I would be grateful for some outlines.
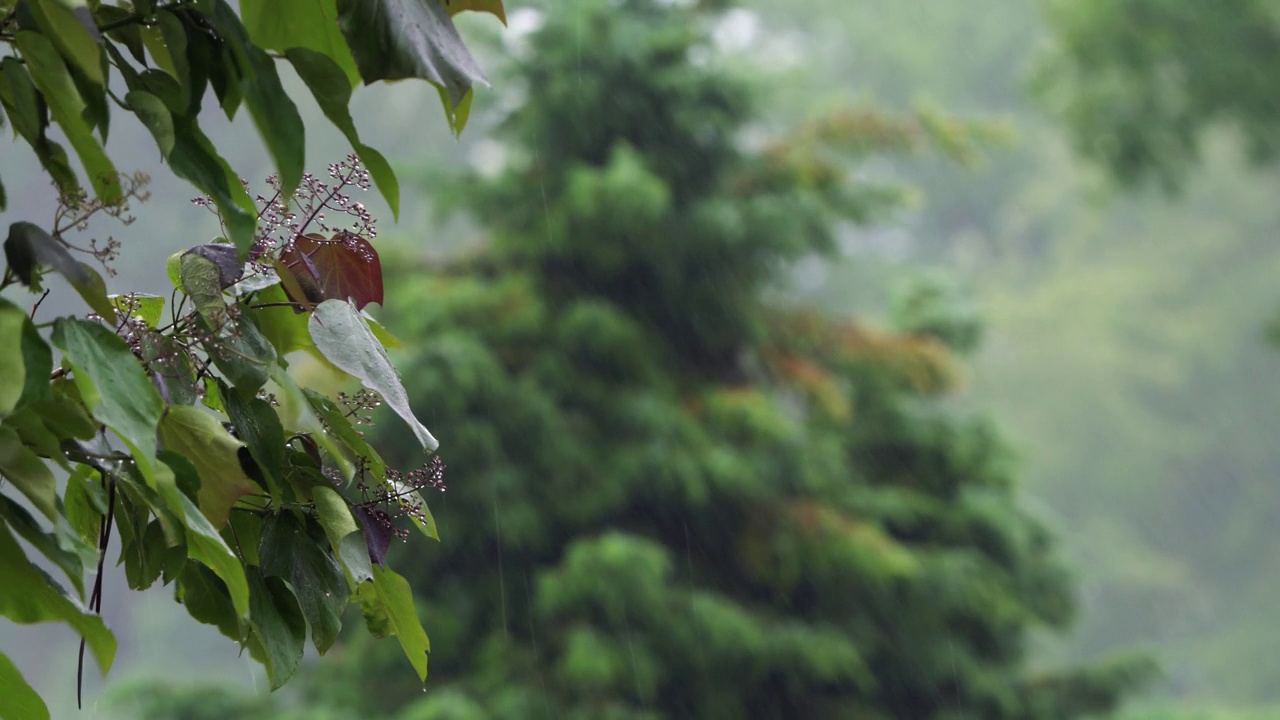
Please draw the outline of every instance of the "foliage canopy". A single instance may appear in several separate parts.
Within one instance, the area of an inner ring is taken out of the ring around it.
[[[346,604],[357,601],[373,635],[395,635],[420,679],[426,677],[428,644],[405,580],[384,564],[398,513],[430,537],[439,537],[419,490],[439,485],[443,467],[437,458],[408,474],[387,467],[355,427],[366,412],[384,401],[411,426],[419,451],[434,452],[437,441],[415,416],[383,346],[395,339],[361,310],[384,299],[372,217],[350,193],[376,185],[395,212],[399,183],[385,157],[363,142],[347,109],[355,83],[418,77],[439,87],[447,121],[458,132],[466,122],[473,84],[484,79],[450,19],[464,9],[503,15],[501,0],[462,3],[439,0],[242,0],[237,11],[224,0],[105,2],[75,0],[4,0],[0,2],[0,119],[32,148],[61,198],[51,226],[20,219],[8,225],[1,287],[44,291],[50,273],[63,276],[93,312],[87,317],[38,318],[42,295],[29,312],[0,297],[0,614],[19,623],[59,621],[74,627],[105,673],[117,643],[100,618],[103,566],[114,535],[129,586],[140,590],[162,579],[195,620],[216,626],[264,664],[273,690],[294,674],[307,636],[322,655],[334,643]],[[103,148],[113,121],[130,114],[147,129],[172,172],[193,184],[217,219],[221,236],[168,257],[171,297],[109,293],[100,272],[74,255],[82,252],[109,268],[120,244],[76,245],[76,235],[99,215],[128,219],[130,201],[145,200],[146,176],[121,173]],[[277,170],[256,200],[199,127],[208,96],[229,119],[247,110]],[[306,174],[304,123],[276,68],[283,61],[293,67],[326,116],[350,140],[354,153],[321,176]],[[330,399],[299,386],[288,372],[288,355],[305,351],[363,383],[365,391]],[[48,719],[48,710],[9,659],[0,654],[0,717]]]

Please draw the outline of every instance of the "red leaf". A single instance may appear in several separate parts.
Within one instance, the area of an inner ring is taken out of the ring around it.
[[[352,299],[360,310],[370,303],[383,304],[383,282],[379,256],[371,244],[361,236],[345,231],[339,231],[329,240],[317,234],[300,235],[285,247],[280,256],[281,264],[293,274],[306,297],[298,298],[289,290],[290,282],[283,285],[294,302],[301,304],[316,304],[327,299]]]

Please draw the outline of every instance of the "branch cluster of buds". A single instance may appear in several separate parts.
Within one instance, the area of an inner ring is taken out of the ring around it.
[[[417,523],[424,523],[428,520],[418,493],[423,490],[436,490],[442,492],[446,490],[443,477],[446,466],[437,455],[420,468],[405,473],[392,469],[386,470],[386,482],[371,486],[361,472],[357,487],[363,499],[359,505],[387,531],[403,540],[408,538],[409,530],[394,526],[395,516],[405,516]]]

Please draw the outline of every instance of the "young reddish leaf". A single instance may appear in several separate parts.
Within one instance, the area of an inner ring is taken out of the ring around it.
[[[379,256],[371,244],[361,236],[345,231],[339,231],[327,240],[317,234],[299,235],[281,252],[280,262],[295,278],[305,297],[297,297],[291,283],[283,283],[293,301],[302,305],[315,304],[327,299],[353,300],[361,310],[370,303],[383,304],[383,282]]]

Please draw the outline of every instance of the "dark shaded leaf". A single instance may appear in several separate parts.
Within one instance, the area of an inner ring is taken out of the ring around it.
[[[283,500],[281,480],[283,476],[285,463],[285,434],[277,413],[266,400],[255,397],[245,397],[237,393],[224,390],[221,394],[225,399],[224,406],[238,437],[247,444],[248,448],[262,473],[274,503],[281,504]]]
[[[256,568],[250,568],[247,573],[250,589],[250,620],[253,631],[248,643],[252,655],[265,666],[272,691],[278,689],[292,676],[303,654],[306,624],[295,597],[282,580],[274,577],[266,577]]]
[[[244,629],[225,585],[221,579],[202,563],[188,560],[179,576],[175,595],[177,600],[185,606],[191,617],[199,622],[215,626],[225,636],[239,642],[244,640]]]
[[[74,259],[63,245],[40,227],[28,222],[21,221],[11,224],[5,246],[6,260],[22,282],[29,287],[36,281],[35,270],[41,266],[47,266],[67,279],[91,308],[102,317],[114,320],[114,307],[108,299],[104,281],[92,268]]]
[[[300,183],[305,163],[305,129],[300,114],[281,84],[273,59],[261,48],[254,45],[235,11],[223,0],[216,0],[213,20],[233,52],[241,52],[247,61],[241,87],[244,102],[275,163],[284,196],[290,196]]]
[[[257,218],[255,207],[239,178],[218,154],[208,139],[193,122],[184,121],[175,125],[175,143],[169,158],[169,164],[176,175],[190,182],[210,197],[224,222],[230,239],[240,251],[242,257],[247,255],[254,241]]]
[[[339,23],[366,84],[382,80],[419,78],[445,89],[454,108],[474,83],[486,83],[482,72],[461,39],[444,4],[438,0],[337,0]]]
[[[385,558],[394,534],[394,528],[391,516],[385,511],[375,508],[355,507],[354,511],[360,521],[370,561],[385,568]]]
[[[318,652],[323,655],[333,643],[341,627],[341,615],[351,595],[344,572],[319,531],[309,532],[292,513],[281,512],[268,519],[265,523],[258,550],[262,573],[268,577],[278,577],[288,582],[311,629],[312,640]]]
[[[327,240],[316,234],[299,235],[283,249],[279,261],[293,276],[306,294],[305,298],[290,297],[295,302],[309,301],[316,304],[331,299],[354,301],[358,309],[363,309],[368,303],[383,303],[383,281],[379,256],[371,244],[361,236],[341,230]],[[284,289],[291,293],[290,286],[286,284]]]

